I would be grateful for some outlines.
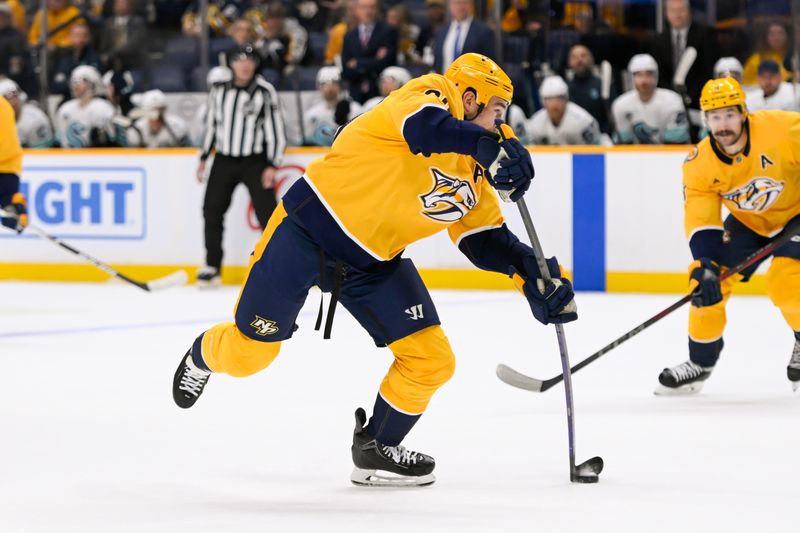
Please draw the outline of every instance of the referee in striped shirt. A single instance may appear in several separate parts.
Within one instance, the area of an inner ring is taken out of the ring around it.
[[[236,186],[241,182],[248,188],[258,221],[263,228],[277,205],[273,186],[277,168],[281,161],[286,143],[283,118],[280,111],[278,96],[274,87],[259,75],[260,57],[251,44],[233,48],[228,54],[228,64],[232,72],[232,80],[213,85],[209,94],[204,143],[197,174],[198,181],[202,182],[205,175],[206,161],[213,149],[215,154],[208,180],[203,207],[205,226],[206,265],[198,273],[198,284],[204,286],[219,285],[223,252],[222,248],[223,220]]]

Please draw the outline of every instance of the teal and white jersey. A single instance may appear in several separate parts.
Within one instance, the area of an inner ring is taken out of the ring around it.
[[[763,89],[759,88],[749,92],[746,95],[746,104],[748,111],[771,110],[798,111],[798,99],[792,84],[785,82],[781,82],[776,92],[766,98]]]
[[[616,128],[616,142],[620,144],[690,144],[689,125],[685,108],[679,94],[671,90],[657,87],[652,97],[647,103],[641,100],[636,90],[628,91],[617,98],[612,105],[612,112]]]
[[[526,124],[528,142],[532,144],[541,145],[596,145],[601,143],[601,133],[597,122],[592,115],[578,105],[572,102],[568,102],[563,116],[558,126],[553,123],[545,109],[539,109]]]
[[[304,130],[306,144],[318,146],[331,146],[335,134],[339,126],[335,121],[334,116],[335,109],[330,107],[325,101],[320,101],[304,112]],[[347,119],[352,120],[363,112],[362,106],[354,101],[349,101],[350,107]]]
[[[36,105],[29,103],[25,103],[21,109],[16,124],[21,146],[25,148],[44,148],[52,146],[54,141],[53,134],[53,130],[49,119],[45,113]]]
[[[84,106],[80,105],[80,100],[76,99],[69,100],[58,109],[56,116],[56,127],[58,139],[62,147],[69,148],[75,148],[92,147],[91,131],[96,129],[105,131],[110,137],[114,137],[114,128],[111,121],[115,113],[114,107],[106,100],[95,97]]]

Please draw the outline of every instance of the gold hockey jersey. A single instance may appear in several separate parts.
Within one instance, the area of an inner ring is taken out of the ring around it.
[[[742,223],[760,235],[768,237],[778,234],[792,218],[800,214],[800,113],[777,111],[760,111],[749,114],[745,127],[749,129],[748,142],[741,153],[729,156],[709,137],[700,142],[683,163],[685,233],[688,239],[698,231],[706,229],[723,229],[721,209],[723,205]]]

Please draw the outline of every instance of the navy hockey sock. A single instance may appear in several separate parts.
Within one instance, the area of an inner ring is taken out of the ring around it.
[[[192,346],[192,350],[191,354],[194,365],[198,368],[206,371],[211,372],[203,359],[202,354],[201,346],[202,340],[204,333],[197,337]]]
[[[724,344],[723,339],[721,338],[716,341],[708,343],[701,343],[689,339],[689,348],[690,360],[701,367],[708,368],[714,367],[718,359]]]
[[[397,446],[412,428],[419,419],[421,415],[411,415],[402,413],[395,409],[385,401],[379,392],[376,399],[372,415],[365,429],[368,434],[375,438],[375,440],[381,444],[388,446]]]

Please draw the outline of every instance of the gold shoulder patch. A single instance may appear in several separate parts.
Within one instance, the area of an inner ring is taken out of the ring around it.
[[[684,162],[685,163],[687,163],[691,161],[696,158],[699,152],[697,145],[695,145],[687,156]]]

